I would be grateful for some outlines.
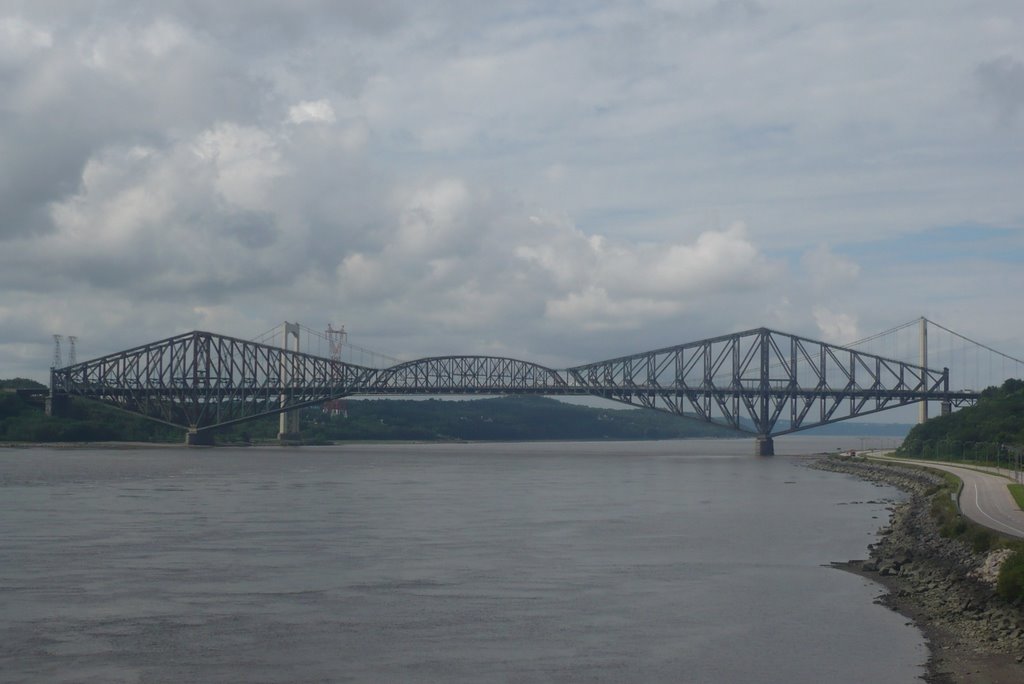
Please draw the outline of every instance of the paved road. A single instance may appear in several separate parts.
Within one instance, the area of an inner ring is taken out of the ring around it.
[[[1019,509],[1007,486],[1012,480],[989,469],[985,472],[934,461],[924,461],[885,458],[881,460],[919,464],[953,473],[963,480],[964,486],[960,496],[960,509],[969,519],[982,525],[1013,537],[1024,538],[1024,512]]]

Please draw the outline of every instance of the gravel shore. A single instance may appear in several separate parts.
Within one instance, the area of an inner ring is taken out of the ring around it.
[[[945,684],[985,682],[992,684],[1019,684],[1024,681],[1024,611],[1021,606],[1010,605],[995,594],[995,578],[1006,551],[975,553],[963,542],[941,537],[930,513],[926,492],[944,481],[940,476],[920,470],[856,459],[829,457],[813,461],[810,466],[818,469],[851,474],[880,484],[892,485],[911,494],[907,502],[893,506],[889,525],[879,530],[877,542],[869,546],[869,559],[832,563],[836,567],[873,579],[889,590],[877,600],[913,620],[923,631],[928,641],[931,655],[925,681]]]

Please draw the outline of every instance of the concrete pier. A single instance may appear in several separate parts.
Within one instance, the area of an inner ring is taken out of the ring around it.
[[[66,394],[52,393],[45,398],[45,415],[52,417],[67,417],[70,407],[70,396]]]
[[[773,438],[769,435],[761,435],[756,438],[755,447],[755,457],[775,456]]]
[[[213,430],[189,430],[186,434],[185,441],[185,445],[190,447],[197,446],[214,446]]]
[[[301,444],[302,439],[301,432],[295,431],[293,432],[279,432],[277,437],[278,441],[281,445],[290,445]]]
[[[296,442],[300,440],[300,412],[296,410],[288,410],[280,413],[279,420],[279,426],[278,441],[283,444]],[[300,352],[300,334],[301,326],[297,323],[290,323],[286,321],[284,325],[284,337],[282,347],[285,352],[289,351],[289,341],[294,341],[295,352]],[[294,371],[288,361],[287,355],[281,355],[281,378],[283,387],[288,387],[297,380],[293,375]],[[290,390],[280,394],[280,407],[285,408],[292,399]]]

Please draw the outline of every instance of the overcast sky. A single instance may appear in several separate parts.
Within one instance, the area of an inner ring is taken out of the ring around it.
[[[286,319],[318,329],[345,324],[353,342],[405,359],[458,352],[511,356],[561,367],[764,325],[841,344],[923,315],[1007,351],[1024,356],[1024,3],[1019,0],[837,0],[565,1],[96,1],[0,0],[0,376],[48,377],[53,333],[79,336],[79,360],[197,328],[249,339]]]

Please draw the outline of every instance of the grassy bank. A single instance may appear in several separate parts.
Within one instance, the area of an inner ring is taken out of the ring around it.
[[[929,509],[942,537],[958,540],[966,544],[976,553],[980,554],[1003,549],[1009,550],[1010,554],[1000,568],[996,590],[1002,598],[1019,605],[1024,603],[1024,542],[1004,536],[969,519],[961,513],[956,502],[963,487],[962,480],[951,473],[923,467],[906,465],[905,467],[919,467],[942,476],[943,482],[926,491]],[[1019,505],[1024,499],[1024,485],[1009,485]]]
[[[1015,501],[1020,509],[1024,511],[1024,485],[1020,484],[1010,484],[1008,487]]]

